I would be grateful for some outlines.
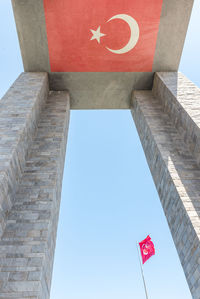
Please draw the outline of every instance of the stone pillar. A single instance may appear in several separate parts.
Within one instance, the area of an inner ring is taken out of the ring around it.
[[[48,92],[48,81],[47,74],[43,73],[22,73],[0,102],[0,183],[0,236],[1,236],[5,227],[5,218],[12,206],[15,194],[24,169],[27,154],[34,137],[40,113],[43,106],[46,100]]]
[[[133,95],[132,113],[145,154],[165,213],[172,235],[175,244],[188,282],[191,293],[194,299],[200,299],[200,194],[200,90],[192,83],[181,74],[173,73],[156,73],[154,81],[154,86],[152,91],[135,91]]]
[[[43,73],[26,73],[22,74],[1,102],[0,111],[0,127],[4,129],[0,142],[0,163],[1,171],[0,175],[1,191],[1,211],[0,220],[3,224],[0,242],[0,298],[43,299],[49,298],[54,253],[61,191],[64,162],[68,128],[70,106],[68,92],[49,92],[47,75]]]

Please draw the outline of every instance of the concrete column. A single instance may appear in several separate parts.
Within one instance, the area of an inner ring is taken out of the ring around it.
[[[52,92],[48,93],[48,82],[46,74],[36,73],[25,73],[18,79],[21,83],[18,87],[14,86],[8,94],[11,92],[8,107],[4,98],[4,105],[0,108],[5,115],[5,123],[15,131],[16,135],[21,132],[17,126],[18,122],[23,128],[27,138],[22,142],[23,137],[18,137],[13,151],[19,146],[18,153],[23,161],[20,168],[20,178],[17,180],[15,189],[12,192],[12,203],[9,207],[4,218],[5,223],[0,241],[0,298],[46,299],[49,298],[53,261],[58,219],[64,162],[65,154],[70,110],[69,97],[67,92]],[[12,117],[16,119],[16,125],[11,124],[10,115],[6,114],[10,106]],[[11,156],[5,157],[1,155],[2,163],[10,160]],[[13,167],[14,171],[18,164],[16,163]],[[26,155],[24,151],[23,144],[26,149]],[[16,109],[15,104],[21,107]],[[4,137],[9,136],[7,131]],[[28,129],[33,126],[35,129]],[[35,111],[37,106],[38,112]]]
[[[157,73],[155,77],[153,91],[135,91],[133,95],[133,102],[132,113],[141,141],[157,190],[172,234],[193,298],[200,299],[200,190],[200,126],[200,90],[192,83],[181,74],[173,73]]]

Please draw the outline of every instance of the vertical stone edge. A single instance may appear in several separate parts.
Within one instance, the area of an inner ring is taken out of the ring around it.
[[[143,92],[135,92],[134,95],[132,113],[145,154],[148,163],[170,228],[174,242],[176,246],[192,295],[194,299],[199,299],[200,289],[200,234],[200,220],[198,212],[199,200],[199,190],[195,195],[195,181],[185,178],[189,178],[196,174],[198,178],[197,185],[199,185],[200,170],[197,165],[194,169],[187,169],[187,165],[195,165],[195,158],[193,161],[188,150],[175,157],[170,154],[174,143],[177,139],[177,146],[181,148],[184,142],[179,136],[166,114],[162,113],[162,107],[157,99],[153,106],[154,98],[148,106],[146,104],[152,96],[150,91],[144,96]],[[179,176],[181,171],[183,171],[183,177]],[[184,166],[184,157],[186,163],[188,164]],[[176,171],[179,166],[181,170]],[[163,120],[159,123],[159,119]],[[194,191],[193,195],[189,195]]]
[[[196,160],[198,165],[200,166],[200,100],[200,89],[192,82],[179,72],[159,72],[155,74],[153,88],[153,93],[155,97],[159,99],[163,106],[165,114],[167,113],[177,129],[184,139],[185,143],[188,145]]]
[[[60,205],[61,190],[69,121],[70,106],[69,96],[67,92],[51,92],[41,113],[37,131],[26,161],[25,169],[18,189],[15,196],[14,204],[6,220],[6,226],[0,241],[0,298],[17,298],[49,299],[56,239],[58,220]]]
[[[56,196],[56,200],[57,204],[53,210],[52,221],[51,225],[50,223],[51,229],[50,227],[47,245],[48,252],[46,258],[46,262],[45,260],[46,265],[44,268],[44,280],[42,281],[43,287],[45,283],[46,284],[48,289],[49,295],[51,290],[51,285],[53,270],[54,259],[56,244],[57,232],[59,216],[60,208],[60,204],[62,188],[63,176],[65,162],[67,143],[68,131],[69,127],[70,115],[70,97],[68,92],[67,91],[65,92],[52,92],[52,98],[55,94],[55,97],[60,97],[58,96],[66,97],[66,103],[67,101],[66,109],[66,113],[65,120],[63,128],[63,138],[60,147],[60,153],[59,155],[60,157],[58,165],[57,174],[56,187],[57,185]],[[43,296],[40,298],[43,299]]]
[[[0,187],[1,191],[0,198],[0,236],[1,236],[5,227],[5,222],[6,216],[11,208],[13,203],[13,199],[18,187],[18,185],[22,176],[25,165],[25,160],[33,140],[37,127],[37,125],[41,110],[46,100],[49,90],[48,81],[48,77],[46,73],[22,73],[1,100],[0,103],[0,127],[1,131],[0,144]]]

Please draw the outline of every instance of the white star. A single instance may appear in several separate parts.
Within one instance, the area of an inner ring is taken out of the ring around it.
[[[106,35],[106,34],[100,32],[100,25],[96,31],[91,29],[89,30],[91,31],[93,35],[90,40],[92,40],[96,39],[99,44],[100,42],[100,38]]]

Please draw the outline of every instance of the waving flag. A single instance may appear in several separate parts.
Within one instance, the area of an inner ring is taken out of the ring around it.
[[[43,0],[45,15],[51,72],[148,72],[152,72],[153,63],[160,20],[163,0],[82,0]]]
[[[155,255],[155,250],[153,242],[151,240],[150,236],[148,235],[146,239],[145,239],[139,243],[142,259],[143,264],[153,255]]]

